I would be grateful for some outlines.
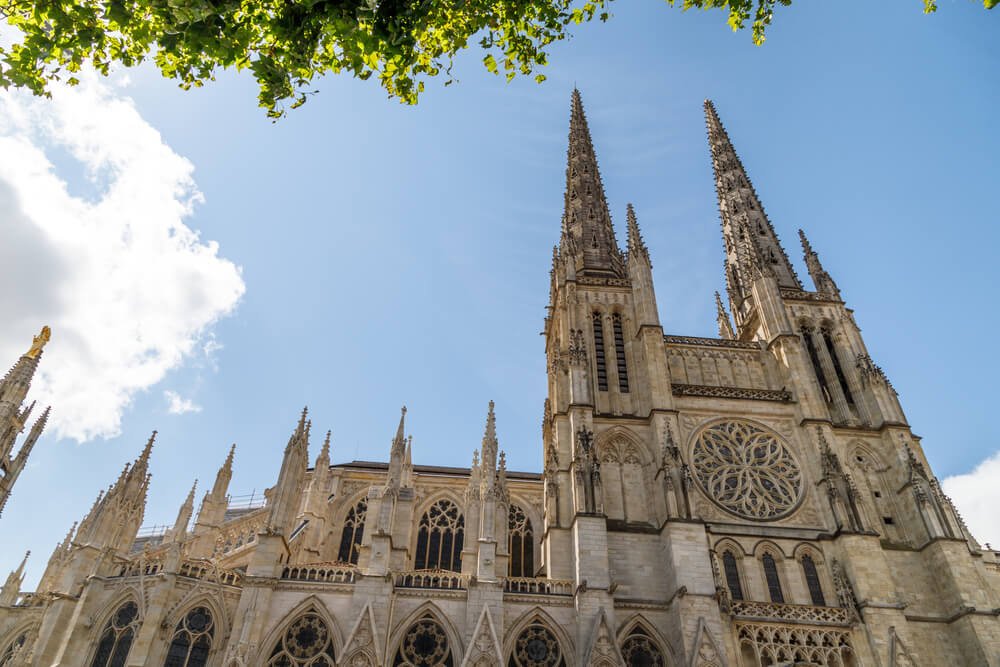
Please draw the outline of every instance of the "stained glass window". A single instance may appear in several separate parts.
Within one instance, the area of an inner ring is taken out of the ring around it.
[[[816,566],[811,556],[806,555],[802,557],[801,562],[805,578],[810,595],[813,604],[819,606],[825,606],[826,604],[821,584]]]
[[[626,667],[665,667],[665,660],[662,652],[652,638],[641,626],[636,626],[622,645],[622,654]]]
[[[534,576],[533,550],[534,546],[532,525],[530,520],[520,506],[511,504],[509,508],[509,551],[510,555],[509,570],[509,576],[516,577],[529,577]]]
[[[418,527],[417,542],[414,566],[416,570],[431,569],[439,569],[457,571],[461,571],[461,555],[464,539],[464,517],[453,503],[447,500],[440,500],[430,507],[422,516]]]
[[[784,603],[784,599],[779,576],[777,570],[776,562],[771,554],[765,553],[762,559],[762,563],[769,594],[772,602],[780,603]]]
[[[412,625],[404,636],[393,662],[393,667],[453,667],[454,663],[447,636],[443,627],[428,613]]]
[[[212,613],[207,607],[202,606],[191,609],[177,625],[169,647],[166,661],[164,667],[204,667],[207,662],[214,634],[214,625]]]
[[[90,667],[124,667],[133,641],[140,624],[138,607],[135,603],[130,601],[120,606],[108,622],[100,637],[97,649]]]
[[[333,642],[331,632],[323,619],[314,612],[308,612],[299,616],[291,623],[278,641],[267,663],[267,667],[334,667],[335,661]]]
[[[743,600],[744,598],[740,580],[737,562],[735,557],[731,551],[725,551],[722,558],[725,577],[730,596],[734,600]]]
[[[508,667],[565,667],[566,663],[563,657],[559,642],[551,630],[538,623],[532,623],[522,630],[516,640],[510,657],[508,661]]]
[[[362,541],[367,511],[367,499],[361,499],[356,506],[350,509],[345,520],[337,559],[341,562],[358,564],[359,549]]]

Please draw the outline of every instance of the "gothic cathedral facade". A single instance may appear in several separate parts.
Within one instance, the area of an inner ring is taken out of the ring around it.
[[[711,102],[705,108],[723,231],[728,309],[717,294],[718,338],[664,335],[654,294],[651,258],[630,205],[625,249],[616,240],[580,95],[573,91],[562,233],[553,255],[545,343],[548,395],[543,408],[541,474],[507,471],[490,403],[482,443],[469,469],[413,465],[403,412],[386,463],[357,461],[331,466],[329,435],[309,468],[310,421],[304,412],[287,443],[278,477],[262,506],[237,505],[227,496],[235,451],[231,450],[195,516],[195,489],[188,494],[171,531],[140,537],[154,437],[56,548],[34,593],[20,591],[23,569],[12,573],[0,593],[0,666],[75,667],[426,667],[745,667],[816,665],[837,667],[1000,666],[1000,560],[974,539],[933,475],[888,379],[870,357],[852,312],[806,239],[801,238],[813,290],[798,278]]]

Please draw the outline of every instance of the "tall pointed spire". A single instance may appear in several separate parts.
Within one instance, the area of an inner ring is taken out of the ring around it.
[[[627,218],[627,242],[628,256],[630,260],[641,258],[648,262],[649,260],[649,253],[641,234],[634,209],[632,203],[628,203],[626,216]]]
[[[4,585],[0,590],[0,606],[13,606],[16,602],[20,594],[20,588],[24,578],[24,569],[31,552],[29,550],[25,555],[18,568],[9,574]]]
[[[616,239],[580,94],[574,87],[571,99],[571,113],[567,159],[565,202],[563,218],[563,237],[560,244],[562,253],[573,257],[578,272],[592,275],[625,278],[625,273],[622,255]]]
[[[834,295],[840,299],[840,292],[835,282],[823,267],[817,254],[813,249],[802,229],[798,230],[801,244],[803,249],[805,262],[816,291]]]
[[[482,465],[484,476],[492,478],[496,469],[496,465],[498,449],[498,441],[496,433],[495,414],[494,410],[495,406],[493,401],[491,400],[488,407],[488,412],[484,434],[481,447],[482,455]],[[492,479],[488,482],[492,485]]]
[[[720,338],[727,339],[734,339],[735,335],[728,315],[724,307],[720,294],[717,290],[714,294],[717,311],[717,317],[718,331]]]
[[[773,227],[770,222],[721,121],[712,102],[707,99],[704,104],[708,137],[716,183],[723,234],[726,250],[726,280],[734,315],[741,311],[743,303],[749,297],[752,284],[758,274],[773,275],[781,288],[801,289],[801,285]]]

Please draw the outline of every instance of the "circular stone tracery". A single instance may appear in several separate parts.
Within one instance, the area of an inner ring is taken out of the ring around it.
[[[702,429],[695,439],[692,452],[692,465],[694,473],[703,491],[717,504],[731,513],[753,520],[775,520],[790,513],[798,504],[802,490],[802,475],[799,467],[788,449],[777,436],[752,423],[743,421],[722,421]]]

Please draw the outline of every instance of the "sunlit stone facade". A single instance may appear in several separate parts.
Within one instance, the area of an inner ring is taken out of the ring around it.
[[[289,439],[277,480],[261,506],[235,505],[227,495],[235,452],[231,451],[196,514],[193,488],[172,529],[161,535],[140,537],[153,439],[55,550],[35,593],[21,592],[21,571],[12,574],[0,594],[0,665],[72,666],[301,667],[399,665],[707,667],[814,665],[885,667],[1000,664],[1000,564],[995,553],[977,544],[932,473],[889,380],[869,356],[859,329],[836,284],[802,235],[811,291],[797,276],[710,102],[705,106],[722,222],[728,307],[718,298],[719,338],[665,335],[657,310],[650,257],[631,206],[624,249],[616,241],[580,96],[573,92],[564,215],[552,266],[545,346],[548,378],[537,473],[507,472],[490,403],[482,444],[468,468],[414,466],[403,414],[385,463],[331,464],[328,437],[310,460],[311,424],[304,413]]]

